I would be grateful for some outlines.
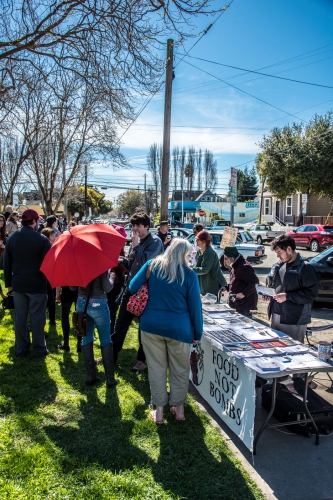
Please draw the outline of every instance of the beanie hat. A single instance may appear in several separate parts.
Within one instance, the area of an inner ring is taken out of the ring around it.
[[[210,241],[210,235],[209,231],[205,230],[201,230],[196,236],[196,240],[197,239],[201,241]]]
[[[127,234],[125,229],[124,228],[124,227],[116,225],[117,224],[111,224],[112,227],[121,235],[126,238],[127,238]]]
[[[32,220],[37,219],[37,220],[39,219],[39,215],[38,214],[35,210],[31,209],[27,209],[29,210],[25,210],[22,214],[22,221]]]
[[[240,254],[235,246],[226,246],[224,249],[224,255],[228,257],[235,258]]]

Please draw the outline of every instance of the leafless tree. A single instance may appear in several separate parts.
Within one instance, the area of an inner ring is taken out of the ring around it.
[[[202,152],[201,147],[198,152],[196,154],[195,160],[196,164],[197,178],[197,187],[198,191],[201,191],[202,189]]]
[[[156,52],[160,44],[161,36],[171,32],[177,34],[180,41],[189,36],[196,36],[193,27],[188,26],[194,15],[214,13],[206,0],[175,0],[168,2],[157,0],[125,0],[121,1],[101,0],[2,0],[0,6],[0,94],[5,95],[15,89],[20,78],[21,64],[28,62],[34,66],[33,56],[37,55],[47,60],[49,65],[71,71],[88,80],[92,88],[109,87],[108,81],[119,83],[114,88],[120,87],[125,84],[142,89],[153,89],[156,75],[160,75],[163,65]]]
[[[186,159],[186,151],[185,147],[182,147],[180,151],[179,165],[180,179],[180,184],[181,190],[184,190],[185,186],[184,185],[185,169]]]
[[[161,189],[161,185],[162,163],[162,153],[163,155],[162,145],[158,146],[155,142],[150,148],[147,157],[147,166],[152,175],[153,183],[155,191],[155,196],[157,200]]]
[[[217,178],[217,163],[215,159],[214,161],[213,153],[210,151],[206,149],[204,153],[203,160],[204,182],[205,186],[204,184],[205,189],[213,189],[216,187],[218,179]]]
[[[188,150],[187,160],[187,164],[185,168],[185,175],[187,178],[188,183],[187,188],[190,192],[193,188],[193,182],[195,175],[195,168],[196,164],[195,157],[196,154],[195,149],[192,145]]]
[[[85,163],[91,163],[97,160],[112,162],[113,166],[124,165],[124,161],[119,152],[119,146],[116,140],[116,121],[113,117],[119,103],[110,101],[110,97],[92,93],[88,87],[84,85],[81,79],[73,75],[60,72],[57,76],[57,84],[52,87],[39,78],[38,70],[34,75],[30,75],[20,90],[20,94],[13,113],[6,126],[21,137],[21,148],[8,191],[8,197],[11,194],[20,174],[29,181],[31,185],[42,193],[42,201],[46,213],[49,214],[58,209],[67,188],[77,181],[78,175],[82,177],[82,168]],[[123,110],[127,110],[126,101]],[[24,167],[24,173],[20,170]]]
[[[179,172],[179,166],[180,154],[179,147],[177,146],[173,148],[172,155],[173,175],[173,181],[174,179],[173,187],[176,192],[177,189]]]

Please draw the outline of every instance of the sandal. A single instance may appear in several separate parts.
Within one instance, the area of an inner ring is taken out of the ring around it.
[[[175,417],[176,421],[180,421],[181,422],[186,420],[185,416],[181,417],[177,416],[176,409],[175,405],[170,407],[170,411]]]
[[[156,420],[156,410],[154,410],[149,413],[149,417],[154,421],[156,425],[164,425],[165,423],[162,417],[162,420]]]

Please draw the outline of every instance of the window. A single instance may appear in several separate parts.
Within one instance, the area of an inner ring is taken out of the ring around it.
[[[210,196],[207,196],[207,202],[210,202],[211,200]]]
[[[270,207],[271,203],[271,200],[268,198],[265,199],[264,208],[264,214],[266,215],[270,215],[271,213]]]
[[[239,213],[239,217],[242,218],[240,217],[245,217],[245,213]]]
[[[205,201],[205,197],[202,197],[201,200],[204,201]]]
[[[292,197],[287,197],[286,202],[286,215],[291,216],[292,214]]]
[[[222,239],[222,235],[216,234],[212,234],[211,236],[211,240],[213,245],[220,245],[221,239]]]
[[[245,231],[241,234],[243,234],[243,240],[249,242],[253,242],[254,240],[252,236],[248,231]]]

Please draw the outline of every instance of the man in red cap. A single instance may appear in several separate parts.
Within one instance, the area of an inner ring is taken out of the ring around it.
[[[39,215],[36,211],[29,209],[22,213],[22,227],[13,234],[5,247],[4,262],[4,274],[5,284],[9,292],[13,291],[15,308],[14,313],[15,345],[15,352],[17,356],[22,357],[28,354],[30,346],[30,337],[27,323],[29,314],[31,324],[33,349],[35,357],[42,357],[48,354],[45,339],[44,329],[46,318],[47,294],[47,280],[39,269],[46,254],[51,246],[48,239],[43,235],[37,232]]]

